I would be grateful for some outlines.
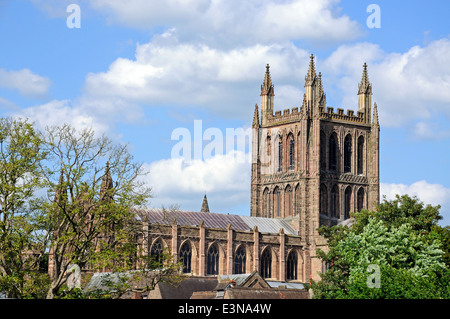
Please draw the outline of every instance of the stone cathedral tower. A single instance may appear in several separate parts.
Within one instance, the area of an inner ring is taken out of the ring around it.
[[[349,213],[364,209],[374,209],[379,202],[379,123],[376,103],[372,104],[372,86],[369,80],[366,63],[364,64],[361,81],[358,87],[358,109],[355,115],[353,110],[334,109],[326,106],[326,95],[323,88],[321,73],[317,74],[312,54],[304,85],[305,91],[301,108],[286,109],[274,112],[274,89],[268,64],[261,90],[261,102],[260,109],[255,105],[252,140],[251,212],[251,216],[286,219],[298,230],[304,244],[309,247],[312,255],[315,247],[324,244],[317,234],[317,228],[321,225],[334,225],[349,218]]]

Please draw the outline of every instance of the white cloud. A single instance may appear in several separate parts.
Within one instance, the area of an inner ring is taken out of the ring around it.
[[[440,123],[434,122],[429,122],[421,121],[416,123],[413,129],[413,132],[417,138],[421,139],[438,140],[443,139],[450,138],[450,129],[442,128]]]
[[[380,183],[380,192],[382,196],[385,195],[387,200],[391,200],[395,198],[395,195],[399,194],[400,195],[407,194],[411,196],[417,196],[424,204],[441,205],[440,214],[444,217],[440,224],[445,225],[450,224],[450,189],[440,184],[431,184],[423,180],[421,180],[410,185],[402,184],[396,184]]]
[[[74,128],[79,129],[94,127],[96,131],[100,133],[106,131],[107,127],[98,122],[96,118],[84,112],[80,108],[75,108],[70,105],[70,101],[66,100],[53,100],[49,102],[41,105],[33,106],[20,111],[12,115],[15,117],[25,117],[36,123],[39,129],[43,129],[47,126],[55,126],[64,124],[64,123],[72,125]]]
[[[219,45],[235,44],[237,38],[240,44],[269,43],[275,41],[282,41],[290,39],[307,39],[326,44],[333,42],[352,40],[362,34],[362,28],[357,22],[350,20],[348,16],[340,14],[337,6],[339,1],[333,0],[318,0],[266,1],[210,0],[190,1],[174,0],[164,1],[134,0],[125,2],[118,0],[91,0],[91,6],[106,16],[109,22],[116,23],[136,28],[151,28],[157,26],[176,28],[182,40],[199,40]]]
[[[450,119],[450,110],[448,106],[450,102],[450,39],[442,39],[428,43],[425,47],[415,46],[402,53],[386,53],[378,45],[369,43],[359,43],[352,45],[342,45],[329,56],[324,62],[324,66],[331,76],[331,84],[335,84],[341,90],[343,108],[357,108],[357,85],[361,78],[363,61],[368,63],[369,77],[373,85],[373,101],[377,102],[381,125],[392,126],[404,125],[418,119],[428,119],[438,116],[444,116]],[[327,82],[324,81],[325,91],[327,91]],[[328,73],[324,71],[325,77]]]
[[[169,32],[153,38],[151,42],[137,46],[135,60],[120,58],[113,62],[106,72],[87,74],[84,90],[85,94],[95,99],[112,97],[134,102],[143,102],[149,105],[173,104],[184,105],[196,105],[220,114],[249,118],[249,109],[252,113],[254,103],[259,103],[259,86],[263,81],[266,63],[270,63],[273,68],[272,76],[280,83],[281,101],[286,102],[301,101],[301,91],[293,91],[292,87],[282,83],[298,79],[299,87],[308,65],[309,52],[298,48],[292,43],[267,45],[257,45],[229,50],[222,50],[203,45],[180,43],[172,33]],[[291,92],[296,92],[300,95],[294,99]],[[248,111],[241,106],[248,105]]]
[[[248,204],[249,199],[250,179],[250,163],[248,154],[238,151],[232,151],[226,154],[219,154],[209,158],[193,160],[187,165],[182,158],[165,159],[153,162],[145,165],[145,170],[149,172],[146,177],[146,181],[153,189],[154,197],[151,202],[151,206],[155,207],[168,206],[172,204],[177,204],[181,205],[181,209],[192,210],[200,210],[203,196],[206,193],[210,202],[210,209],[217,212],[221,210],[228,209],[234,205],[236,206]]]
[[[51,84],[51,80],[46,77],[43,77],[30,71],[29,69],[14,70],[10,70],[0,69],[0,87],[19,91],[19,93],[27,97],[40,98],[46,97]]]

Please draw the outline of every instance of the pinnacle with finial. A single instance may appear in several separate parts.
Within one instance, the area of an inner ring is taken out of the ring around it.
[[[274,87],[271,80],[270,71],[269,72],[270,67],[268,63],[266,66],[266,70],[263,84],[261,86],[261,95],[268,95],[266,94],[274,95]]]
[[[209,212],[209,207],[206,195],[205,193],[201,209],[201,212],[205,212],[209,213],[210,211]]]
[[[364,63],[363,67],[363,71],[361,81],[359,85],[358,95],[359,94],[371,94],[371,85],[369,81],[369,78],[367,68],[367,63]]]
[[[252,127],[257,128],[259,127],[259,113],[258,106],[256,103],[255,106],[254,115]]]
[[[375,101],[373,111],[373,124],[379,125],[377,124],[379,124],[378,115],[377,104]]]
[[[314,56],[312,53],[310,56],[310,61],[308,70],[307,74],[305,78],[306,81],[313,81],[316,77],[316,73],[314,60]]]

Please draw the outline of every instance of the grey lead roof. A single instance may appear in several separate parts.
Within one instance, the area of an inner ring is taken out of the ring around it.
[[[259,232],[266,233],[273,233],[278,234],[282,228],[284,233],[290,235],[298,235],[297,231],[285,221],[281,219],[268,218],[248,216],[230,214],[226,214],[199,212],[180,211],[156,209],[152,209],[148,208],[144,209],[140,208],[135,208],[134,211],[136,212],[138,220],[142,220],[142,217],[146,216],[149,223],[172,224],[175,219],[178,225],[187,226],[199,226],[202,220],[206,228],[211,228],[226,229],[229,223],[234,230],[247,231],[252,231],[255,226],[257,226]]]

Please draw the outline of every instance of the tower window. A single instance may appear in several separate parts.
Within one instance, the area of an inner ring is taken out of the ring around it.
[[[295,152],[295,147],[294,140],[292,139],[290,140],[289,155],[289,170],[294,170]]]
[[[327,187],[323,184],[321,184],[320,189],[320,197],[319,206],[320,204],[319,210],[321,214],[328,215],[328,200]]]
[[[351,171],[351,167],[352,147],[352,140],[351,135],[347,135],[344,141],[344,173],[352,172]]]
[[[336,185],[332,188],[331,195],[331,216],[337,218],[339,217],[339,191],[337,185]]]
[[[320,133],[320,169],[322,170],[326,170],[326,141],[325,134],[322,130]]]
[[[357,196],[357,211],[361,211],[364,207],[364,190],[362,186],[358,191]]]
[[[263,201],[264,199],[263,206],[263,217],[270,217],[270,195],[268,188],[266,188],[263,193]]]
[[[281,197],[280,188],[278,187],[276,187],[274,191],[274,211],[276,215],[276,217],[280,217],[280,213]]]
[[[364,138],[365,137],[361,136],[358,138],[358,142],[357,157],[358,155],[357,162],[357,174],[359,175],[363,174],[363,166],[364,160],[363,156],[364,152]]]
[[[350,186],[348,186],[345,191],[345,204],[344,219],[346,219],[350,218],[351,204],[351,202],[352,190]]]
[[[329,170],[334,171],[336,171],[337,165],[337,141],[335,133],[330,136],[329,143]]]
[[[278,172],[281,172],[282,170],[282,166],[283,158],[282,153],[283,147],[281,139],[281,136],[280,139],[278,146]]]
[[[285,214],[287,211],[288,215],[288,216],[292,216],[292,208],[293,204],[292,195],[292,189],[290,185],[288,185],[285,190],[285,203],[286,207],[285,210]]]

